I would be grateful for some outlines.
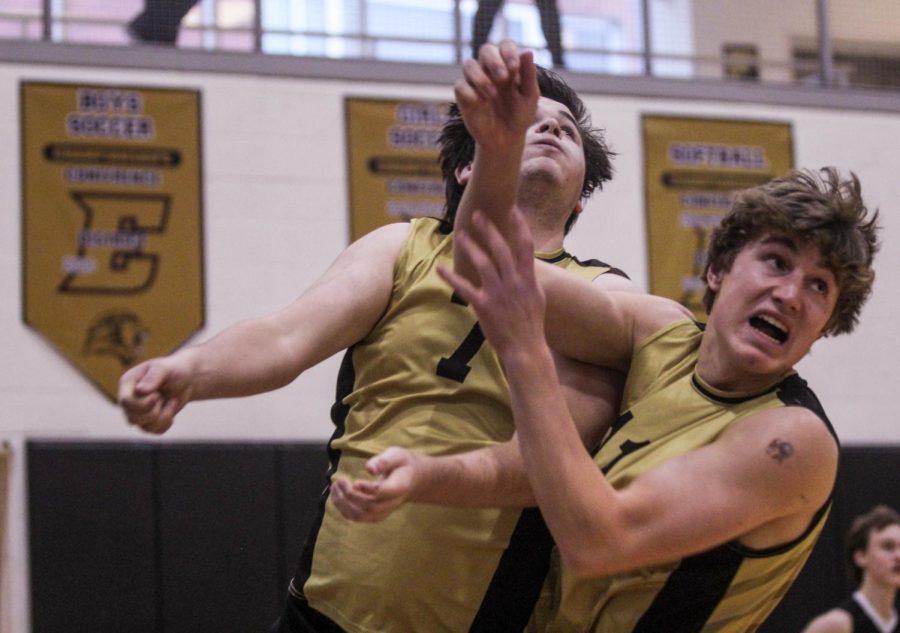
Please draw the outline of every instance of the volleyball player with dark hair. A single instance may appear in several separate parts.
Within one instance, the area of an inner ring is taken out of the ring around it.
[[[121,376],[119,400],[130,422],[157,434],[169,428],[179,410],[191,400],[252,395],[281,387],[321,360],[345,349],[332,416],[336,429],[328,447],[334,479],[363,477],[368,459],[394,444],[437,455],[483,449],[505,493],[523,501],[503,510],[406,505],[381,525],[360,525],[341,518],[326,489],[276,631],[407,633],[413,631],[521,633],[537,600],[549,563],[551,541],[538,511],[520,509],[531,497],[516,445],[507,384],[499,360],[484,338],[474,313],[438,276],[437,266],[451,263],[459,198],[449,195],[447,218],[420,218],[379,228],[352,244],[311,288],[279,313],[231,326],[207,342],[138,365]],[[573,275],[610,289],[633,289],[629,281],[603,262],[579,260],[564,250],[564,235],[588,194],[612,175],[601,135],[590,124],[580,100],[557,78],[528,64],[529,75],[515,88],[501,82],[492,90],[503,98],[515,93],[517,107],[502,114],[528,129],[520,149],[521,169],[516,172],[514,198],[533,229],[536,258]],[[614,416],[621,388],[621,374],[562,359],[556,368],[586,443],[597,442]],[[507,159],[504,134],[468,144],[458,118],[451,118],[442,140],[442,164],[452,192],[470,187],[475,162]],[[467,71],[496,64],[490,54],[482,61],[467,61]],[[456,93],[470,96],[463,80]]]
[[[900,588],[900,514],[886,505],[879,505],[854,520],[848,533],[847,542],[848,565],[857,588],[849,599],[839,606],[815,618],[808,624],[803,633],[894,633],[900,630],[896,608],[897,593]]]

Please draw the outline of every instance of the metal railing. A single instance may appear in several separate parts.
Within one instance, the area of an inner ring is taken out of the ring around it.
[[[357,0],[356,23],[339,29],[293,28],[289,25],[264,26],[264,0],[247,0],[243,8],[250,8],[250,19],[243,25],[223,25],[217,21],[217,0],[203,0],[204,11],[194,12],[193,19],[182,24],[177,48],[237,51],[252,53],[370,60],[377,59],[407,63],[420,62],[458,64],[468,56],[472,40],[465,21],[473,15],[474,0],[448,0],[449,36],[438,37],[416,33],[377,33],[370,21],[370,3],[377,0]],[[601,42],[596,45],[584,40],[566,43],[565,50],[567,59],[573,60],[570,70],[586,73],[693,79],[702,78],[753,80],[763,82],[797,83],[830,87],[867,86],[855,79],[853,61],[836,62],[829,20],[829,0],[807,0],[814,5],[815,25],[809,25],[817,55],[814,61],[796,53],[780,59],[765,58],[758,54],[743,62],[753,67],[732,75],[726,52],[669,51],[654,48],[654,17],[652,0],[620,0],[620,4],[629,4],[636,16],[630,29],[615,46]],[[0,38],[65,43],[131,45],[126,29],[127,19],[85,16],[66,11],[67,3],[50,0],[42,0],[32,11],[0,9]],[[498,19],[499,32],[508,35],[513,28],[501,14]],[[602,14],[596,12],[590,15],[598,19]],[[536,12],[530,20],[537,23]]]

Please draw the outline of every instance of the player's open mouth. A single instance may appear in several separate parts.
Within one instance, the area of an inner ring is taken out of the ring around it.
[[[764,315],[750,317],[750,325],[754,328],[780,344],[784,344],[788,340],[789,336],[787,329],[783,324],[772,318]]]

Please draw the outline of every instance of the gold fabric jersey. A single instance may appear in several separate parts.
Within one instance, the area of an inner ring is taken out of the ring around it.
[[[830,501],[821,508],[803,535],[789,543],[764,550],[752,550],[735,541],[670,563],[594,579],[574,578],[554,560],[554,574],[560,574],[552,601],[549,625],[536,626],[551,633],[595,632],[600,633],[752,633],[774,609],[801,570],[825,522]],[[667,327],[650,337],[636,350],[623,395],[622,413],[593,457],[614,487],[620,488],[658,464],[712,442],[731,425],[752,414],[775,407],[804,406],[815,412],[834,436],[834,432],[814,394],[800,377],[792,373],[758,393],[724,393],[704,384],[695,372],[703,325],[684,320]],[[534,622],[547,621],[538,613]]]
[[[310,536],[291,591],[342,628],[353,633],[504,631],[522,632],[546,575],[552,542],[537,510],[447,508],[407,503],[380,524],[362,524],[346,521],[325,498],[322,512]],[[333,468],[341,476],[365,478],[364,461],[394,444],[434,455],[465,452],[511,439],[514,429],[506,380],[497,357],[485,342],[472,309],[456,297],[435,271],[436,264],[452,265],[452,236],[437,219],[418,219],[411,222],[409,237],[395,264],[392,298],[384,315],[367,337],[347,351],[338,380],[338,400],[331,413],[337,429],[329,445]],[[537,255],[590,279],[611,269],[598,262],[583,263],[562,251]]]

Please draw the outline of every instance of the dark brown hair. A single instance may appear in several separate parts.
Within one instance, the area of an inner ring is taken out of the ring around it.
[[[890,507],[881,504],[864,514],[857,517],[853,522],[847,536],[847,551],[849,567],[857,584],[861,582],[863,570],[857,565],[854,559],[854,554],[858,551],[867,551],[871,534],[882,530],[891,525],[900,525],[900,515]]]
[[[588,198],[597,187],[602,188],[602,183],[612,178],[611,158],[614,154],[607,146],[601,130],[592,127],[591,119],[586,107],[575,91],[556,73],[542,67],[537,67],[537,77],[540,95],[567,106],[576,121],[582,141],[585,163],[585,172],[581,194],[582,199]],[[474,161],[475,141],[465,126],[457,104],[451,103],[449,111],[449,117],[444,125],[438,141],[441,149],[439,159],[445,186],[445,222],[452,227],[457,209],[465,187],[457,181],[455,171]],[[565,232],[569,232],[577,214],[573,213],[566,222]]]

